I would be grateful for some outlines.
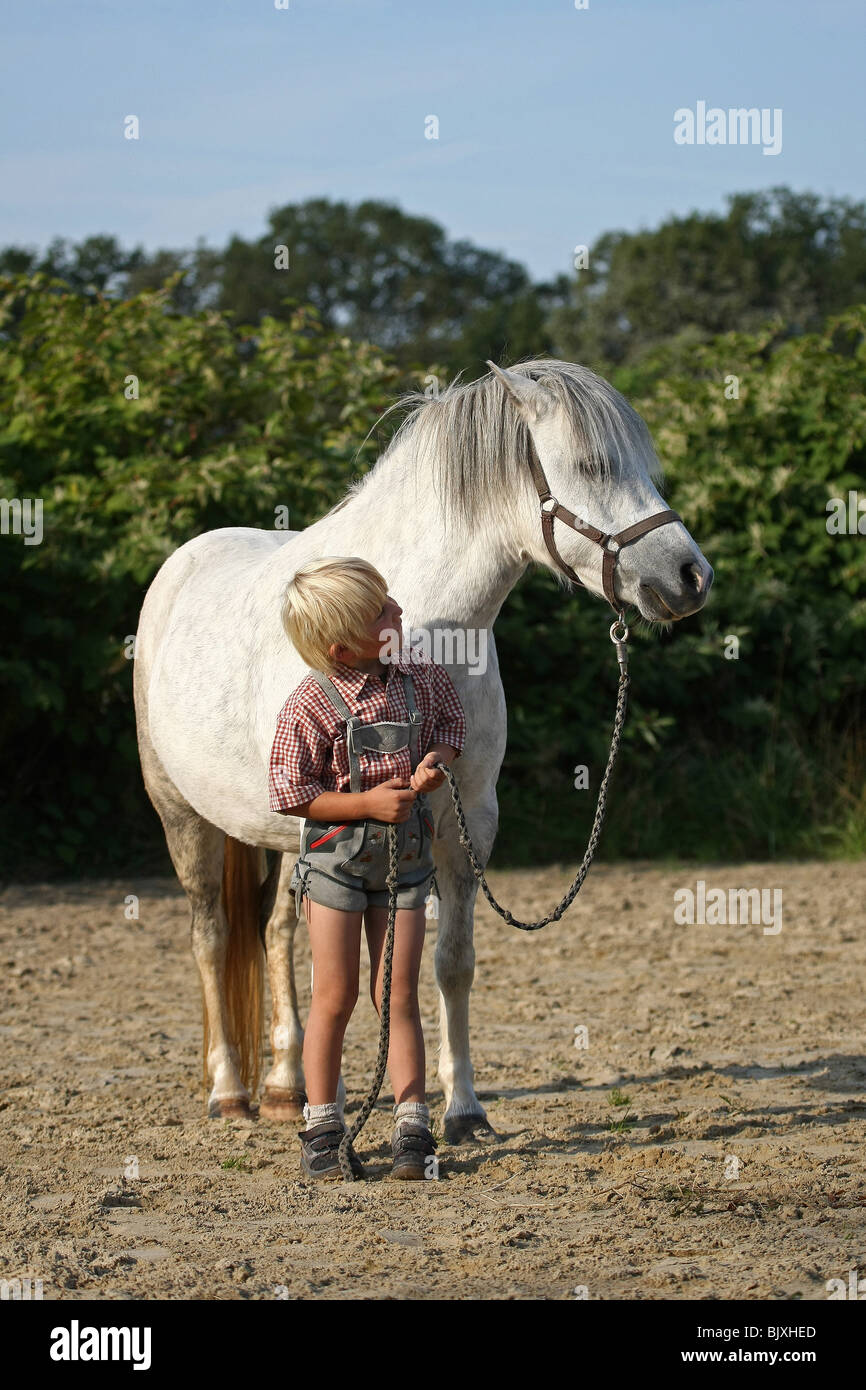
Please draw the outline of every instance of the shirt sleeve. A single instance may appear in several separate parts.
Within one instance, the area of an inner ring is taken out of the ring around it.
[[[309,802],[326,790],[321,780],[331,745],[328,733],[314,713],[308,709],[296,690],[284,706],[279,716],[269,761],[269,806],[272,811],[292,814],[295,808]]]
[[[435,718],[433,736],[433,744],[444,744],[453,748],[459,757],[465,745],[465,717],[462,705],[452,681],[444,667],[432,661],[429,666],[432,687],[434,692]]]

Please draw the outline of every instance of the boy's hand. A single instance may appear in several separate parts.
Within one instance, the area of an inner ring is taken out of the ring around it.
[[[417,766],[410,780],[410,784],[416,792],[423,793],[433,790],[441,785],[445,780],[445,774],[434,766],[438,761],[445,761],[440,752],[431,749]]]
[[[410,818],[417,791],[410,789],[409,779],[396,777],[384,782],[364,793],[367,817],[390,823],[405,822]]]

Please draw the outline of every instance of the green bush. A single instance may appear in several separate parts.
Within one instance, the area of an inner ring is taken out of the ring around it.
[[[19,535],[0,536],[0,601],[5,637],[0,658],[0,750],[4,771],[0,870],[6,877],[168,866],[161,828],[143,790],[137,755],[128,651],[144,592],[165,557],[194,534],[230,524],[273,528],[277,508],[288,508],[293,530],[309,525],[340,498],[354,473],[371,465],[385,441],[360,442],[405,381],[376,348],[324,330],[312,309],[296,308],[289,324],[267,319],[253,331],[211,311],[186,318],[168,311],[171,285],[124,302],[81,298],[43,276],[0,280],[0,497],[44,500],[44,542],[27,547]],[[828,534],[826,500],[863,486],[865,309],[847,311],[818,335],[778,343],[771,334],[728,336],[684,355],[681,345],[621,372],[617,382],[648,420],[667,468],[667,493],[717,572],[705,612],[670,631],[635,630],[631,711],[602,846],[606,855],[756,857],[858,852],[864,843],[864,536]],[[500,784],[501,828],[495,863],[574,860],[582,853],[610,731],[616,683],[607,607],[582,594],[564,595],[549,574],[526,575],[501,612],[495,631],[509,712],[509,744]],[[590,767],[590,791],[574,790],[577,763]],[[739,376],[739,399],[725,399],[725,377]],[[740,639],[739,660],[724,658],[729,636]]]
[[[632,663],[631,714],[602,844],[608,854],[737,858],[862,852],[866,839],[862,697],[866,680],[866,535],[829,534],[827,500],[857,490],[865,502],[864,306],[829,321],[823,333],[777,343],[769,329],[760,335],[727,335],[683,358],[678,346],[614,378],[649,423],[666,470],[665,492],[716,571],[707,608],[668,632],[636,630]],[[509,843],[517,843],[520,863],[530,861],[537,837],[529,831],[536,807],[543,805],[549,829],[542,841],[547,855],[572,860],[588,829],[612,721],[616,669],[606,632],[608,610],[579,595],[545,603],[540,631],[551,640],[527,652],[523,636],[553,582],[533,574],[512,597],[496,626],[500,660],[511,694],[509,750],[500,789]],[[595,772],[591,793],[573,790],[572,767],[587,762]],[[739,638],[739,660],[725,659],[727,637]]]
[[[167,312],[169,287],[122,302],[80,298],[55,281],[40,276],[0,281],[0,497],[44,499],[44,539],[36,546],[11,533],[0,537],[0,611],[6,636],[0,656],[0,745],[6,792],[0,812],[1,872],[7,874],[119,866],[140,855],[143,862],[166,862],[159,823],[143,790],[135,736],[129,644],[147,585],[165,558],[184,541],[205,530],[240,524],[274,529],[278,507],[287,507],[292,530],[308,525],[332,505],[350,480],[359,443],[393,396],[397,375],[375,348],[323,331],[313,310],[297,309],[289,325],[266,319],[253,335],[213,312],[185,318]],[[378,448],[371,440],[361,452],[362,465],[373,462]],[[127,399],[131,376],[138,378],[139,399]]]

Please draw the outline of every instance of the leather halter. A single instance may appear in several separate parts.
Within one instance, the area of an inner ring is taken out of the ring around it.
[[[635,523],[616,534],[604,533],[575,515],[555,499],[551,493],[532,436],[528,434],[528,457],[533,480],[540,499],[543,537],[548,550],[560,570],[571,580],[584,587],[583,581],[563,559],[555,546],[553,521],[555,517],[600,546],[603,551],[602,581],[605,597],[618,614],[621,606],[616,599],[613,582],[617,558],[622,547],[641,537],[656,528],[670,522],[681,522],[681,517],[670,508]]]

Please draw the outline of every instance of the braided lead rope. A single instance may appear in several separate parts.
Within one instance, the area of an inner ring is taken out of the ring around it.
[[[600,784],[594,820],[586,851],[578,873],[565,896],[549,915],[539,921],[530,923],[519,921],[496,901],[491,892],[471,841],[456,782],[448,765],[440,761],[436,766],[444,772],[448,781],[458,825],[460,842],[464,846],[475,876],[491,906],[508,923],[521,930],[530,931],[541,929],[552,921],[560,919],[580,890],[592,864],[604,822],[608,786],[618,755],[627,708],[627,698],[629,686],[627,644],[630,630],[625,622],[624,613],[620,612],[608,631],[615,648],[620,672],[615,716],[607,764]]]
[[[390,1038],[390,997],[398,886],[397,825],[388,824],[389,868],[386,883],[389,893],[389,909],[383,961],[383,977],[378,1054],[373,1084],[350,1130],[345,1133],[340,1143],[338,1154],[339,1165],[345,1181],[354,1183],[355,1179],[348,1157],[348,1147],[357,1137],[367,1120],[379,1095],[386,1070]]]
[[[461,839],[475,875],[487,899],[496,912],[508,923],[521,930],[534,931],[543,928],[552,921],[560,919],[580,890],[593,861],[604,821],[608,784],[616,762],[626,713],[629,678],[625,673],[620,677],[615,718],[609,757],[600,786],[594,820],[586,851],[578,873],[565,896],[549,915],[536,922],[524,922],[516,919],[509,910],[503,908],[493,897],[471,842],[455,779],[445,762],[436,765],[445,772],[448,779]]]
[[[549,915],[537,922],[527,923],[518,920],[493,897],[474,850],[454,777],[448,765],[441,761],[435,765],[447,777],[458,824],[460,842],[465,848],[474,873],[492,907],[508,923],[521,930],[534,931],[560,919],[580,890],[592,864],[604,822],[608,786],[618,755],[625,720],[629,685],[627,650],[629,631],[621,612],[610,628],[610,637],[615,646],[620,671],[615,716],[608,759],[600,785],[593,825],[582,864],[568,892]],[[379,1047],[373,1086],[352,1127],[343,1137],[337,1154],[345,1181],[355,1181],[347,1155],[348,1145],[357,1137],[370,1114],[380,1091],[386,1069],[390,1034],[390,986],[396,912],[398,868],[396,824],[388,825],[389,846],[389,871],[386,882],[389,892],[389,912],[385,947]]]

